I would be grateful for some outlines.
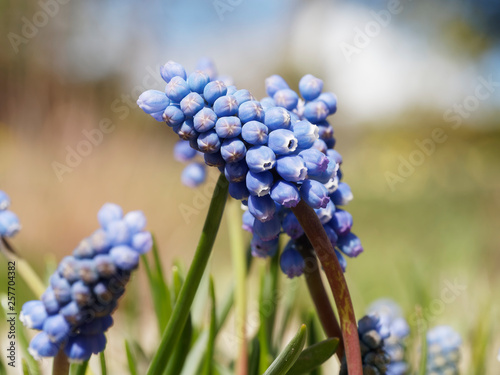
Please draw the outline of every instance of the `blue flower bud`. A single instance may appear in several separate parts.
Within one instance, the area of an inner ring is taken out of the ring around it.
[[[80,280],[72,284],[71,290],[72,296],[72,300],[77,303],[77,305],[81,307],[85,306],[89,306],[94,300],[92,293],[91,288],[82,281]]]
[[[63,305],[71,301],[71,286],[69,282],[65,279],[59,276],[58,273],[54,273],[50,279],[50,284],[56,299],[59,305]]]
[[[238,90],[233,94],[237,101],[238,102],[238,106],[245,102],[255,100],[255,99],[253,96],[249,91],[245,89],[240,89],[242,90]]]
[[[246,212],[245,210],[242,216],[242,228],[246,231],[252,233],[253,233],[253,228],[255,221],[256,221],[254,216],[247,210]]]
[[[258,220],[255,220],[253,230],[254,235],[258,236],[261,240],[266,241],[270,241],[278,237],[280,233],[281,227],[281,223],[279,217],[275,216],[272,219],[265,222],[262,222]]]
[[[201,152],[198,146],[197,140],[198,136],[198,135],[194,138],[189,140],[190,147],[197,151]]]
[[[103,229],[102,228],[97,230],[88,238],[93,249],[95,254],[98,254],[107,253],[111,246],[111,241],[109,237],[107,232]]]
[[[241,134],[243,139],[247,142],[253,145],[263,145],[267,144],[268,140],[268,130],[267,126],[260,122],[256,121],[249,121],[243,125]]]
[[[363,252],[363,248],[360,241],[358,237],[351,232],[347,234],[339,237],[337,243],[338,248],[345,254],[350,257],[355,257],[359,255],[359,254]]]
[[[239,182],[233,182],[229,183],[228,191],[230,196],[235,199],[240,200],[244,200],[248,198],[249,194],[245,181],[241,181]]]
[[[131,234],[128,225],[122,220],[118,221],[115,221],[109,224],[106,229],[110,243],[113,246],[124,244],[128,243],[131,237]]]
[[[347,262],[344,257],[340,252],[335,249],[335,251],[334,249],[337,258],[340,264],[342,271],[344,272],[346,271],[347,263]]]
[[[328,157],[332,158],[337,164],[342,164],[342,156],[336,150],[330,149],[327,152]]]
[[[228,84],[228,83],[223,80],[224,84],[225,83],[227,87],[227,95],[233,95],[239,90],[235,87],[237,86],[231,85],[233,84],[229,85]]]
[[[329,111],[330,116],[331,115],[335,113],[337,109],[337,98],[334,93],[329,92],[325,92],[327,93],[322,93],[318,98],[318,100],[320,100],[324,102],[327,106]]]
[[[41,297],[41,301],[43,302],[45,309],[49,315],[54,314],[58,312],[60,308],[60,305],[52,288],[52,287],[49,286],[42,295]]]
[[[318,122],[314,123],[318,126],[318,135],[321,140],[327,141],[333,139],[334,135],[334,131],[332,126],[326,121],[320,121],[322,122]]]
[[[326,120],[329,114],[329,111],[327,106],[323,101],[319,100],[315,100],[310,102],[305,105],[304,110],[303,117],[309,121],[313,123],[317,123]]]
[[[164,94],[166,93],[156,90],[147,90],[140,95],[137,101],[138,106],[142,109],[145,113],[150,114],[164,111],[170,103],[169,98]]]
[[[263,122],[265,114],[264,110],[259,102],[255,100],[251,100],[253,101],[248,101],[241,104],[238,109],[238,115],[242,123],[246,123],[250,121],[256,121]]]
[[[180,103],[183,98],[187,96],[191,92],[187,83],[183,78],[177,76],[172,78],[166,86],[165,91],[167,97],[174,103]]]
[[[210,78],[207,74],[203,72],[198,70],[190,74],[187,79],[188,87],[189,85],[190,90],[199,94],[202,94],[205,87],[209,82]]]
[[[192,119],[186,119],[182,124],[174,126],[173,129],[176,134],[178,134],[181,139],[185,140],[189,140],[194,139],[198,136],[198,132],[195,129],[194,124]]]
[[[158,112],[150,114],[155,120],[159,122],[163,122],[164,121],[163,116],[164,111],[159,111],[161,112]]]
[[[323,153],[315,148],[310,148],[312,149],[307,149],[300,152],[298,156],[302,157],[306,165],[308,171],[308,175],[311,177],[320,176],[323,172],[327,170],[329,164],[329,160],[327,156]]]
[[[193,121],[194,127],[199,133],[205,132],[211,129],[215,126],[217,120],[217,116],[213,110],[209,108],[203,108],[194,116]]]
[[[233,183],[240,182],[244,181],[248,171],[248,167],[244,161],[243,160],[235,163],[227,163],[225,166],[224,172],[227,180]]]
[[[353,219],[351,214],[347,211],[338,209],[334,214],[331,221],[330,220],[329,225],[334,229],[337,234],[341,236],[349,233],[353,224]]]
[[[192,163],[187,165],[182,172],[181,176],[181,180],[184,185],[191,188],[195,188],[202,184],[206,179],[206,169],[204,165],[200,163]]]
[[[462,341],[460,335],[449,326],[442,325],[430,329],[427,333],[427,373],[443,373],[458,374],[458,368],[460,357],[460,347]]]
[[[127,225],[131,233],[134,234],[142,231],[145,227],[147,223],[147,222],[146,218],[143,212],[139,210],[134,210],[136,211],[131,211],[124,216],[123,220]]]
[[[88,284],[89,284],[93,283],[97,281],[99,277],[97,269],[95,263],[93,259],[83,259],[78,263],[80,263],[79,268],[79,275],[82,281]]]
[[[291,117],[289,111],[281,107],[272,107],[265,112],[265,117],[264,122],[267,127],[271,131],[279,129],[289,129],[291,124]]]
[[[276,164],[276,169],[279,175],[285,180],[291,182],[299,182],[304,180],[307,176],[307,169],[304,160],[300,156],[294,155],[289,156],[283,156],[278,158]]]
[[[179,105],[173,105],[171,104],[164,110],[162,118],[164,122],[165,121],[168,126],[173,127],[180,125],[185,121],[185,116],[183,111],[181,110]]]
[[[139,259],[139,254],[128,246],[122,246],[116,246],[110,250],[110,255],[113,261],[118,268],[123,270],[130,271],[138,267]]]
[[[66,320],[71,325],[76,325],[81,324],[84,318],[84,316],[81,310],[76,301],[73,300],[61,308],[59,312]]]
[[[276,157],[273,151],[269,147],[265,146],[254,146],[249,149],[246,154],[246,162],[250,171],[257,173],[272,169],[276,163]]]
[[[0,211],[5,210],[10,206],[10,199],[8,195],[3,191],[0,190]]]
[[[287,235],[293,239],[297,239],[303,235],[304,231],[294,214],[291,212],[287,214],[283,220],[282,225],[283,229],[287,234]]]
[[[44,357],[55,357],[59,351],[59,346],[51,341],[47,333],[43,332],[40,332],[32,339],[29,346],[28,351],[33,357],[36,360],[40,360]]]
[[[108,289],[107,283],[103,282],[99,282],[93,286],[92,291],[99,305],[106,305],[110,304],[113,300],[114,297],[112,291]]]
[[[272,186],[271,190],[270,195],[273,200],[280,205],[288,208],[295,207],[299,203],[300,199],[300,195],[299,191],[296,186],[292,183],[283,180],[279,180]]]
[[[279,239],[277,238],[270,241],[264,241],[257,236],[253,236],[251,243],[251,252],[254,257],[261,257],[259,258],[271,257],[275,255],[278,249]]]
[[[268,141],[268,147],[277,155],[284,155],[292,153],[297,149],[298,142],[294,135],[292,131],[285,129],[278,129],[273,131],[269,134]]]
[[[273,97],[277,91],[284,89],[288,89],[289,87],[285,80],[280,76],[278,75],[272,75],[265,80],[265,85],[267,94],[271,97]]]
[[[217,75],[217,70],[214,63],[212,59],[205,57],[200,59],[199,59],[197,64],[196,66],[196,70],[202,71],[204,73],[209,76],[210,80],[215,80],[218,74]]]
[[[234,86],[234,81],[232,77],[228,75],[218,75],[216,79],[222,82],[229,88],[230,86]]]
[[[301,149],[306,149],[311,148],[315,141],[319,138],[318,133],[318,127],[315,125],[307,121],[300,121],[292,124],[294,134],[297,139],[299,144],[298,147]]]
[[[332,203],[334,202],[329,201],[326,207],[322,208],[315,209],[315,211],[319,219],[322,224],[326,224],[330,222],[334,214],[336,209],[334,204]]]
[[[94,259],[95,266],[98,274],[101,278],[109,278],[113,276],[116,272],[116,267],[110,255],[106,255],[102,254],[104,255],[97,255]]]
[[[180,107],[182,111],[186,117],[192,117],[199,111],[204,108],[205,102],[203,98],[199,94],[195,92],[191,92],[184,97],[180,102]]]
[[[210,130],[200,134],[197,139],[197,142],[199,150],[204,153],[214,153],[219,151],[221,144],[220,140],[217,134],[214,130]]]
[[[304,271],[305,266],[305,262],[301,254],[298,252],[293,244],[293,239],[287,245],[284,250],[280,257],[280,265],[282,272],[286,274],[290,279],[302,275]]]
[[[140,254],[144,254],[146,253],[152,248],[153,244],[153,240],[150,232],[144,231],[145,232],[140,232],[135,234],[132,239],[132,248]]]
[[[78,328],[81,334],[86,336],[99,334],[107,331],[113,324],[113,318],[109,315],[107,315],[102,317],[98,317],[90,321],[83,324]]]
[[[79,263],[77,259],[72,256],[67,256],[63,258],[58,267],[59,274],[71,283],[79,279]]]
[[[276,105],[274,101],[271,97],[265,97],[260,101],[261,105],[265,111],[269,110],[271,108],[276,107]]]
[[[62,315],[57,314],[51,316],[46,319],[43,326],[43,330],[48,336],[50,341],[56,344],[60,344],[67,339],[70,332],[70,325],[66,321]]]
[[[119,205],[112,203],[107,203],[102,206],[97,215],[98,220],[102,228],[106,229],[111,222],[119,220],[123,217],[123,213],[122,209]]]
[[[272,173],[268,171],[256,173],[249,171],[246,176],[246,185],[250,193],[250,194],[259,196],[260,197],[269,194],[272,186],[273,186],[274,178]]]
[[[11,237],[15,235],[21,228],[18,218],[16,214],[8,210],[0,211],[0,236]]]
[[[238,103],[236,99],[233,95],[225,95],[216,99],[213,105],[213,109],[217,116],[220,117],[236,115],[238,112]]]
[[[71,336],[65,346],[64,351],[70,363],[81,363],[85,361],[89,360],[92,354],[92,349],[90,345],[89,340],[92,336],[77,335],[75,336]]]
[[[188,141],[180,140],[175,144],[174,149],[174,157],[177,161],[182,162],[187,162],[194,158],[196,155],[196,150],[192,149],[190,146]]]
[[[329,226],[327,225],[323,225],[323,227],[328,238],[333,247],[336,247],[338,241],[338,237],[334,230]]]
[[[164,66],[160,67],[160,74],[164,81],[168,83],[175,77],[179,77],[183,79],[186,79],[186,72],[183,66],[180,64],[173,61],[168,61]]]
[[[223,158],[227,163],[234,163],[244,159],[246,154],[246,147],[244,143],[240,139],[236,138],[230,138],[232,139],[227,139],[221,144],[220,151]]]
[[[306,179],[303,183],[300,189],[301,198],[310,206],[315,209],[320,208],[326,207],[330,199],[328,192],[324,185],[319,182],[314,180]]]
[[[297,94],[293,90],[289,89],[283,89],[278,91],[274,94],[273,98],[276,103],[277,106],[280,106],[285,108],[290,111],[297,107],[298,101],[299,99]]]
[[[317,150],[321,152],[326,155],[328,147],[324,141],[325,140],[319,139],[317,139],[314,143],[312,147]]]
[[[310,101],[316,99],[320,95],[323,88],[323,81],[317,78],[310,74],[306,74],[308,75],[303,76],[299,82],[299,90],[302,96],[305,100]]]
[[[90,258],[94,256],[95,252],[93,247],[90,238],[86,238],[88,239],[81,240],[79,244],[73,251],[73,255],[77,258],[81,259],[86,258]]]
[[[248,208],[250,213],[258,220],[264,222],[271,220],[274,216],[276,209],[274,201],[268,195],[261,197],[250,195],[248,199]]]
[[[217,134],[221,138],[231,138],[239,136],[241,134],[242,128],[241,122],[239,118],[235,116],[231,116],[229,117],[222,117],[217,120],[215,127]]]
[[[209,105],[213,105],[216,100],[220,97],[226,95],[227,91],[227,87],[226,86],[222,81],[218,80],[219,81],[213,81],[208,83],[205,87],[203,93],[203,95],[205,99]]]
[[[221,155],[219,150],[219,152],[208,154],[204,154],[204,160],[206,165],[213,167],[223,167],[225,166],[225,162]]]
[[[36,300],[25,302],[22,308],[19,318],[25,327],[32,329],[41,330],[43,327],[43,325],[48,316],[48,314],[42,301]]]
[[[350,188],[348,184],[344,183],[339,183],[337,190],[331,194],[331,198],[335,205],[338,206],[342,206],[346,205],[353,199],[353,195]]]

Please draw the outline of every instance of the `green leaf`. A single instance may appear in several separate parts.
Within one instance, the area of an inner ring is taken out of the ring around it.
[[[251,350],[248,362],[248,375],[259,375],[259,367],[260,349],[260,345],[258,337],[255,337],[251,342]]]
[[[80,364],[71,364],[70,369],[70,374],[79,375],[85,375],[88,365],[88,360]]]
[[[483,314],[478,317],[476,325],[472,331],[473,333],[471,341],[472,353],[472,364],[476,374],[484,374],[488,372],[486,366],[488,362],[487,358],[492,337],[492,331],[491,327],[493,327],[491,311],[494,311],[493,307],[489,304],[482,309]]]
[[[199,370],[202,364],[205,355],[209,332],[204,330],[200,335],[190,350],[186,359],[184,368],[182,370],[181,375],[199,375],[200,371]]]
[[[180,374],[183,368],[191,348],[191,342],[193,334],[193,328],[191,316],[189,316],[178,344],[175,349],[172,358],[167,367],[165,375],[176,375]]]
[[[227,198],[228,188],[228,183],[223,174],[221,174],[215,188],[201,236],[192,262],[169,321],[163,334],[161,341],[148,370],[147,375],[161,375],[166,367],[172,354],[172,349],[177,345],[189,315],[189,312],[202,277],[209,260],[222,217]]]
[[[421,346],[420,355],[421,356],[419,364],[419,368],[418,375],[426,375],[427,371],[426,372],[427,362],[427,330],[426,328],[427,324],[422,324],[422,321],[417,327],[419,331],[420,335]],[[420,306],[416,311],[418,319],[422,319],[422,312]]]
[[[277,335],[278,338],[284,337],[286,331],[289,323],[292,316],[292,313],[295,307],[295,303],[297,296],[298,285],[300,278],[294,278],[287,281],[287,286],[284,290],[284,294],[282,306],[282,315],[280,320],[281,322]]]
[[[100,361],[101,375],[107,375],[107,369],[106,365],[105,352],[101,352],[99,356],[100,356]]]
[[[27,362],[24,358],[21,360],[22,366],[23,375],[30,375],[29,367]],[[0,367],[0,374],[6,374],[6,370],[4,368],[3,371]]]
[[[210,325],[209,332],[208,343],[205,356],[205,361],[203,375],[212,375],[212,371],[214,350],[215,345],[216,333],[216,328],[217,324],[216,319],[216,302],[214,285],[212,277],[210,277],[210,282],[209,291],[211,299],[211,306],[212,304],[211,312]]]
[[[175,305],[176,302],[181,291],[183,282],[184,282],[180,267],[176,266],[175,264],[172,268],[172,273],[173,283],[172,281],[173,289],[173,304]],[[200,281],[201,283],[201,278]]]
[[[275,330],[275,324],[278,301],[278,278],[280,270],[279,261],[279,255],[275,255],[275,256],[271,258],[270,269],[268,273],[268,279],[265,294],[268,306],[268,310],[263,310],[267,313],[264,320],[266,332],[268,332],[267,338],[268,340],[268,347],[271,353],[275,355],[276,351],[274,347],[275,341],[273,338],[273,334]]]
[[[297,360],[286,374],[289,375],[293,375],[308,374],[316,369],[334,355],[337,349],[339,342],[339,338],[329,338],[310,346],[304,350],[302,352]]]
[[[303,324],[297,333],[284,349],[273,362],[269,368],[265,371],[264,375],[285,375],[288,371],[293,365],[296,361],[300,355],[303,347],[306,341],[306,326]]]
[[[265,266],[261,267],[260,284],[259,304],[260,320],[260,324],[258,332],[259,345],[260,349],[259,368],[259,373],[264,373],[271,363],[272,357],[270,353],[270,349],[268,345],[269,341],[269,332],[267,332],[264,315],[268,308],[267,303],[268,303],[266,291],[266,284],[268,280],[268,274],[267,270]]]
[[[129,344],[127,340],[125,340],[125,347],[128,365],[130,374],[133,375],[137,375],[137,366],[135,358],[132,352]]]

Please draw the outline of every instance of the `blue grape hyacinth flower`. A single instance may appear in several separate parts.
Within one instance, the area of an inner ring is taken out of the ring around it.
[[[342,157],[334,149],[335,143],[334,132],[327,118],[337,111],[337,98],[333,93],[323,92],[323,81],[309,74],[304,76],[299,84],[300,97],[279,74],[265,79],[265,86],[268,96],[259,101],[246,89],[239,89],[217,74],[214,64],[208,59],[202,59],[194,72],[189,73],[181,64],[170,61],[161,68],[161,77],[168,83],[164,93],[148,89],[138,100],[138,106],[158,120],[157,112],[162,111],[161,120],[167,123],[182,141],[174,149],[174,155],[177,160],[190,163],[182,174],[181,180],[186,186],[197,187],[206,180],[204,165],[218,168],[229,181],[229,194],[235,199],[241,200],[255,220],[250,228],[248,218],[243,226],[254,234],[253,253],[260,257],[274,255],[276,236],[285,233],[296,237],[303,234],[298,224],[287,218],[292,209],[302,200],[315,209],[330,238],[342,267],[346,266],[344,255],[354,257],[364,251],[359,239],[351,233],[352,218],[341,206],[345,206],[352,198],[352,193],[348,185],[342,181]],[[204,156],[199,162],[197,156]]]
[[[460,347],[462,343],[461,337],[451,326],[441,325],[430,329],[427,333],[427,374],[431,375],[448,374],[457,374],[459,373],[458,369],[460,357]]]
[[[120,206],[107,202],[100,210],[97,216],[101,227],[89,237],[80,242],[71,255],[63,258],[56,271],[50,278],[50,285],[39,300],[28,301],[23,306],[20,315],[20,319],[26,327],[42,331],[30,342],[29,351],[34,358],[53,357],[62,349],[71,362],[81,362],[89,359],[91,355],[103,351],[106,345],[106,338],[104,334],[113,324],[112,313],[116,308],[118,300],[123,294],[132,271],[138,267],[139,257],[152,248],[152,237],[150,232],[145,231],[146,219],[142,211],[132,211],[124,215]]]
[[[5,192],[0,190],[0,236],[5,237],[12,237],[20,231],[21,226],[18,218],[16,214],[8,209],[11,202],[9,196]]]

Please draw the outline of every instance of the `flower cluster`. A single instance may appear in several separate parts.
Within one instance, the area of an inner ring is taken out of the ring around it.
[[[121,207],[115,204],[107,203],[99,210],[98,217],[101,228],[85,239],[74,249],[72,256],[65,257],[60,263],[56,271],[50,278],[50,284],[39,300],[30,301],[24,304],[19,318],[27,328],[41,330],[30,343],[29,351],[35,358],[55,356],[62,347],[71,362],[81,362],[104,350],[106,343],[104,332],[113,324],[112,313],[116,308],[118,299],[124,292],[124,288],[130,277],[132,271],[138,267],[140,255],[149,251],[152,246],[152,238],[150,232],[144,231],[146,219],[141,211],[131,211],[124,216]]]
[[[388,374],[387,369],[391,359],[385,349],[385,341],[390,335],[383,325],[380,319],[377,315],[366,315],[358,321],[358,332],[360,341],[363,369],[363,373],[376,375],[383,374]],[[341,368],[340,375],[348,375],[347,367],[344,356]]]
[[[5,192],[0,190],[0,236],[5,237],[11,237],[15,235],[19,231],[21,227],[17,215],[8,209],[10,205],[10,198]]]
[[[451,327],[442,325],[435,327],[427,332],[427,375],[452,374],[459,374],[458,367],[460,356],[461,336],[451,328]]]
[[[266,91],[269,96],[257,101],[250,92],[214,79],[216,73],[212,65],[206,63],[188,75],[182,65],[169,61],[161,69],[161,75],[167,83],[165,91],[149,90],[141,94],[137,102],[141,109],[159,121],[164,121],[183,140],[175,145],[174,154],[179,161],[193,161],[197,155],[203,155],[204,163],[193,163],[187,166],[182,175],[182,180],[186,185],[195,187],[204,181],[206,176],[205,165],[216,167],[224,174],[229,182],[229,195],[241,201],[248,208],[243,215],[244,228],[252,233],[252,255],[260,257],[272,256],[277,252],[279,234],[286,233],[293,239],[282,256],[282,269],[290,277],[301,275],[302,261],[292,242],[305,234],[290,209],[303,200],[316,211],[333,246],[337,248],[336,253],[343,268],[347,265],[341,253],[353,258],[363,251],[360,241],[351,231],[352,217],[348,212],[337,208],[346,205],[353,197],[348,185],[340,181],[342,177],[340,169],[342,158],[334,148],[333,130],[326,118],[337,111],[337,99],[333,93],[322,93],[323,81],[309,74],[299,81],[300,98],[279,75],[274,75],[266,79]]]
[[[371,304],[368,309],[368,314],[375,314],[379,317],[382,328],[385,332],[389,332],[389,336],[384,341],[384,348],[390,358],[390,363],[387,367],[386,375],[403,375],[408,373],[409,369],[409,364],[404,360],[405,348],[405,340],[409,334],[409,326],[407,322],[403,317],[400,307],[393,301],[389,299],[379,299]]]

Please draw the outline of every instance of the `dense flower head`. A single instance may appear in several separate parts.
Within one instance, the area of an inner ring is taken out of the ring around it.
[[[71,255],[62,259],[56,271],[50,278],[48,287],[39,300],[30,301],[25,303],[20,314],[20,319],[26,327],[40,331],[30,343],[29,352],[37,359],[44,357],[54,357],[61,348],[72,362],[80,362],[89,359],[91,355],[103,351],[106,345],[106,338],[104,334],[113,324],[112,313],[116,308],[118,299],[123,293],[132,271],[138,267],[140,255],[149,251],[152,246],[151,232],[145,231],[146,219],[142,211],[132,211],[124,215],[120,206],[112,203],[106,203],[97,214],[101,227],[78,244]]]
[[[431,375],[448,374],[459,374],[458,368],[460,357],[460,348],[462,341],[460,335],[449,326],[443,325],[434,327],[427,332],[427,374]]]
[[[385,329],[378,315],[366,315],[358,321],[358,332],[360,344],[363,368],[363,373],[378,375],[387,374],[387,367],[390,362],[390,358],[385,348],[385,340],[389,337],[389,333]],[[340,375],[348,375],[345,357],[344,356],[342,363]]]
[[[375,301],[368,307],[367,314],[376,314],[379,318],[381,325],[381,329],[384,333],[388,332],[389,336],[384,341],[384,348],[390,358],[390,363],[387,367],[386,375],[402,375],[407,374],[409,370],[409,366],[404,357],[405,353],[405,340],[409,334],[409,326],[407,322],[403,317],[401,309],[397,303],[390,299],[383,298]]]
[[[5,237],[11,237],[15,235],[21,228],[19,220],[16,214],[8,209],[11,202],[9,196],[5,192],[0,190],[0,236]]]
[[[259,101],[246,89],[238,89],[217,73],[214,65],[209,59],[202,59],[194,72],[189,73],[180,64],[170,61],[161,68],[161,75],[167,83],[165,93],[154,90],[148,90],[140,96],[137,102],[139,107],[159,121],[164,121],[181,138],[174,148],[174,155],[177,160],[190,163],[182,173],[182,181],[186,186],[197,187],[206,179],[205,166],[217,167],[226,177],[229,182],[229,194],[234,198],[240,200],[254,218],[252,228],[246,220],[244,227],[253,233],[252,253],[260,257],[271,256],[276,253],[277,239],[281,233],[287,233],[294,239],[301,235],[290,208],[294,207],[302,200],[315,209],[334,247],[341,265],[345,270],[346,262],[342,254],[356,258],[363,250],[360,241],[351,231],[352,217],[339,207],[346,205],[353,197],[348,185],[341,181],[342,175],[340,168],[342,157],[333,148],[335,144],[333,129],[326,118],[337,111],[337,98],[333,93],[323,92],[323,81],[309,74],[304,76],[299,83],[299,96],[281,76],[274,75],[264,80],[268,96]],[[288,272],[289,277],[299,276],[300,272]],[[203,162],[197,161],[197,155],[203,155]]]

